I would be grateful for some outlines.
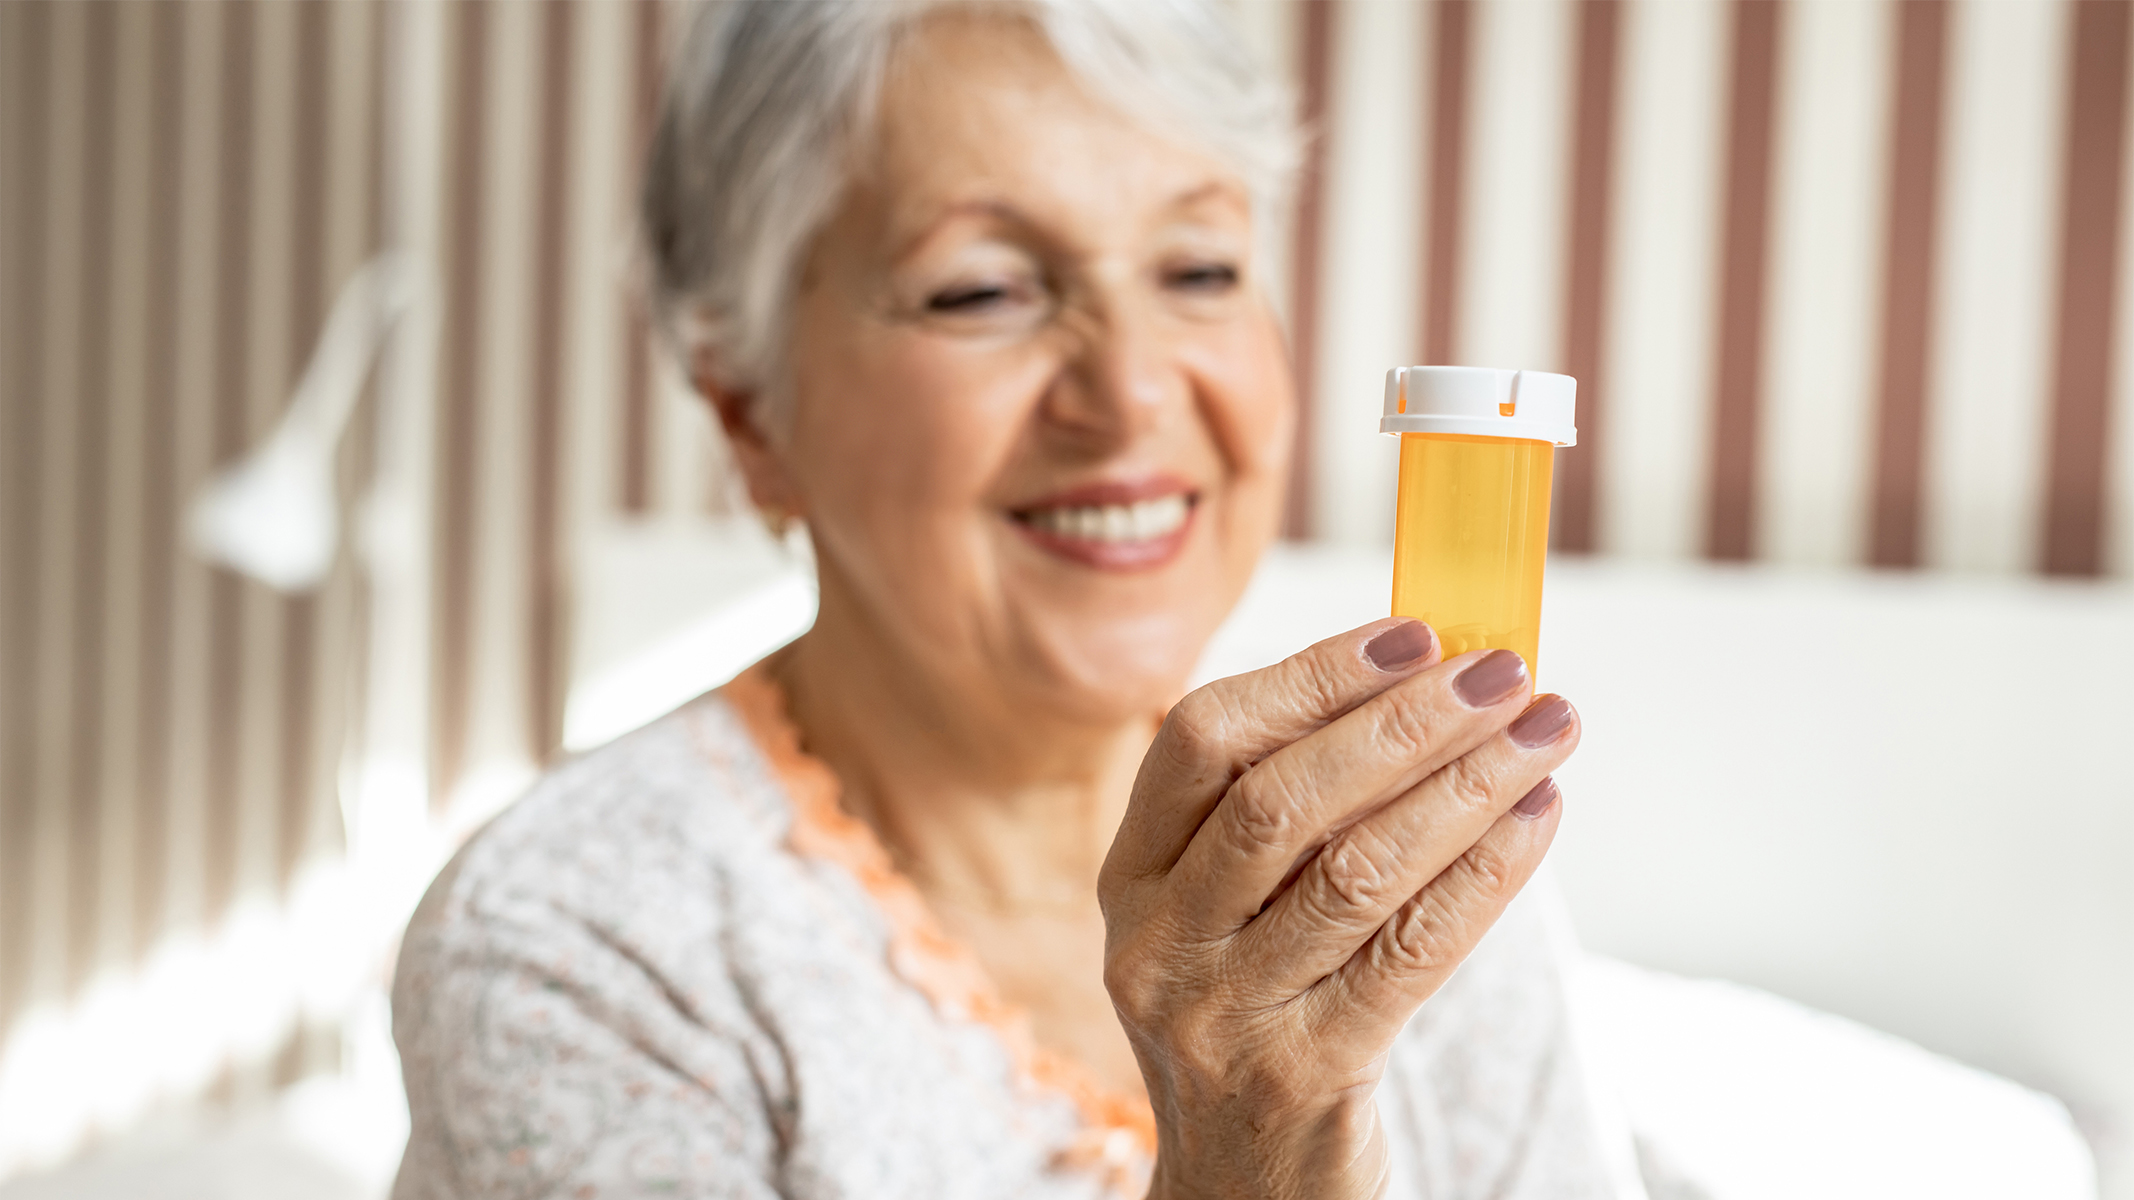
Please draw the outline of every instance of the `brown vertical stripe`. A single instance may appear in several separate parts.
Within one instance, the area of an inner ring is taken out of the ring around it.
[[[365,151],[367,204],[362,245],[367,258],[397,243],[393,206],[395,178],[387,150],[388,131],[395,114],[392,85],[401,23],[398,6],[365,4],[364,9],[371,24],[366,102],[369,108]],[[364,745],[368,685],[370,592],[368,574],[358,571],[355,586],[357,601],[352,614],[352,636],[346,652],[351,665],[342,734],[347,744]],[[370,481],[375,473],[381,390],[378,372],[368,378],[344,445],[349,457],[346,479]]]
[[[626,300],[623,353],[625,372],[621,409],[620,470],[620,503],[625,512],[640,513],[650,510],[652,495],[652,348],[650,332],[641,304],[634,295]],[[631,130],[638,178],[657,118],[661,85],[661,3],[644,2],[634,6],[634,104]]]
[[[1869,531],[1869,561],[1875,565],[1909,567],[1918,565],[1930,335],[1932,325],[1947,15],[1946,0],[1905,0],[1900,6],[1887,216],[1881,379]]]
[[[217,197],[218,201],[212,459],[219,470],[243,453],[246,434],[250,292],[254,8],[252,0],[236,0],[224,12]],[[205,832],[206,918],[220,918],[232,896],[239,852],[242,600],[240,580],[226,569],[211,573],[208,652],[209,722]]]
[[[1432,83],[1425,276],[1421,349],[1424,363],[1449,364],[1456,362],[1458,327],[1457,314],[1462,263],[1465,149],[1474,0],[1440,0],[1437,4]]]
[[[435,644],[437,683],[432,715],[436,741],[433,800],[444,804],[464,767],[470,712],[480,362],[483,351],[483,213],[486,200],[487,0],[472,0],[451,8],[458,25],[448,112],[450,177],[446,233],[445,326],[436,465],[438,617]]]
[[[2072,22],[2054,389],[2049,440],[2042,570],[2053,575],[2095,575],[2101,571],[2107,480],[2108,427],[2116,320],[2125,103],[2128,71],[2129,6],[2125,0],[2077,0]]]
[[[111,410],[109,348],[104,333],[114,320],[111,255],[116,91],[112,84],[118,32],[115,6],[97,3],[86,8],[84,78],[69,82],[81,89],[84,102],[82,212],[81,302],[76,346],[79,352],[72,471],[75,508],[72,593],[74,616],[70,698],[69,737],[67,983],[70,993],[85,984],[96,958],[103,823],[110,818],[103,805],[103,715],[107,478]]]
[[[1590,0],[1579,7],[1572,177],[1568,208],[1568,253],[1564,317],[1564,352],[1567,371],[1578,379],[1577,416],[1580,445],[1557,456],[1557,508],[1552,525],[1559,548],[1590,553],[1595,547],[1598,456],[1605,437],[1603,364],[1619,50],[1620,0]]]
[[[394,179],[386,150],[388,128],[396,112],[391,100],[401,22],[397,5],[365,5],[372,21],[369,102],[371,107],[366,154],[370,175],[370,204],[365,244],[373,251],[381,250],[397,238],[390,223]]]
[[[1778,0],[1737,0],[1733,6],[1732,73],[1726,165],[1725,217],[1716,362],[1707,554],[1716,559],[1747,559],[1753,555],[1758,427],[1760,418],[1769,203],[1781,10]]]
[[[329,59],[330,10],[324,3],[306,3],[296,7],[296,80],[290,261],[289,388],[292,392],[321,330],[325,304],[324,258],[326,237]],[[277,882],[286,888],[308,844],[315,804],[313,774],[318,749],[314,744],[319,607],[313,595],[284,598],[279,689],[283,742],[280,753]]]
[[[365,204],[360,245],[366,259],[385,249],[393,240],[389,224],[394,182],[386,150],[388,128],[393,118],[391,65],[399,27],[397,6],[366,4],[362,7],[370,23],[366,97]],[[376,371],[366,380],[364,398],[359,402],[343,447],[348,455],[346,480],[368,480],[374,468],[379,383]],[[356,586],[358,601],[354,618],[354,640],[346,652],[352,664],[367,662],[366,635],[367,621],[361,614],[368,601],[366,577],[358,571]],[[348,737],[359,740],[366,672],[360,666],[351,671],[351,690],[347,714]]]
[[[49,164],[50,10],[44,3],[10,7],[3,19],[16,22],[16,40],[0,42],[12,59],[0,63],[0,86],[7,90],[9,154],[0,184],[11,196],[6,270],[0,272],[0,285],[10,289],[9,319],[0,332],[10,335],[0,367],[9,384],[0,394],[0,463],[0,489],[4,489],[0,550],[7,564],[38,562],[40,542],[43,347],[45,331],[43,244],[47,217],[44,186]],[[0,1019],[10,1019],[23,1008],[29,974],[36,822],[35,669],[40,606],[35,571],[10,569],[0,573],[0,901]]]
[[[543,8],[542,89],[535,225],[535,328],[532,348],[530,502],[528,569],[528,741],[536,761],[544,760],[560,746],[563,705],[563,601],[567,584],[561,552],[561,435],[569,217],[569,190],[574,83],[575,3],[561,2]]]
[[[135,953],[143,955],[165,929],[166,871],[171,775],[172,604],[179,497],[175,476],[177,320],[180,224],[177,198],[182,174],[183,7],[155,3],[153,13],[151,184],[155,197],[147,242],[145,372],[142,503],[141,659],[138,680],[139,792],[136,811]]]
[[[1301,121],[1310,136],[1298,185],[1292,263],[1290,328],[1298,402],[1284,517],[1284,535],[1306,539],[1313,532],[1311,499],[1315,378],[1322,256],[1329,83],[1334,49],[1335,0],[1307,0],[1299,6],[1300,35]]]

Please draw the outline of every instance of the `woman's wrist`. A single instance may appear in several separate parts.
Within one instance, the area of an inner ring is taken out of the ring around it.
[[[1159,1133],[1159,1147],[1147,1195],[1150,1200],[1333,1200],[1377,1196],[1386,1167],[1383,1137],[1373,1098],[1344,1096],[1314,1112],[1231,1111],[1205,1114],[1206,1122],[1190,1129],[1163,1128]]]

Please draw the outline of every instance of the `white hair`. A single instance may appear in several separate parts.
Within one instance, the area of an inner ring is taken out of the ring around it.
[[[709,367],[719,385],[758,397],[758,427],[775,428],[779,409],[787,322],[802,256],[838,201],[895,46],[921,17],[956,0],[712,0],[698,14],[671,67],[640,200],[655,306],[676,346],[697,367]],[[1203,150],[1238,174],[1251,193],[1262,256],[1288,200],[1298,141],[1288,94],[1260,71],[1210,0],[997,0],[972,7],[1026,19],[1085,87],[1162,135]]]

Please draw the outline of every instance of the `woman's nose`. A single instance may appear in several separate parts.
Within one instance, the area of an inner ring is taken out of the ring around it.
[[[1079,349],[1052,383],[1043,405],[1046,422],[1064,434],[1105,449],[1124,444],[1161,427],[1174,412],[1190,402],[1190,387],[1180,367],[1142,321],[1123,316],[1092,321],[1079,339]]]

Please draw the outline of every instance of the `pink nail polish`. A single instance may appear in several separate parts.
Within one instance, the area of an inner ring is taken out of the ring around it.
[[[1527,678],[1524,660],[1515,652],[1505,649],[1494,649],[1465,668],[1453,681],[1453,688],[1463,703],[1472,708],[1485,708],[1505,700],[1521,687]]]
[[[1536,698],[1505,731],[1515,744],[1526,749],[1538,749],[1555,741],[1564,735],[1572,724],[1573,708],[1561,697],[1551,693]]]
[[[1392,673],[1411,666],[1426,656],[1434,642],[1434,635],[1426,622],[1409,620],[1383,631],[1371,639],[1364,648],[1365,657],[1382,672]]]
[[[1551,777],[1546,777],[1533,787],[1511,810],[1522,819],[1534,819],[1544,814],[1560,797],[1560,790]]]

